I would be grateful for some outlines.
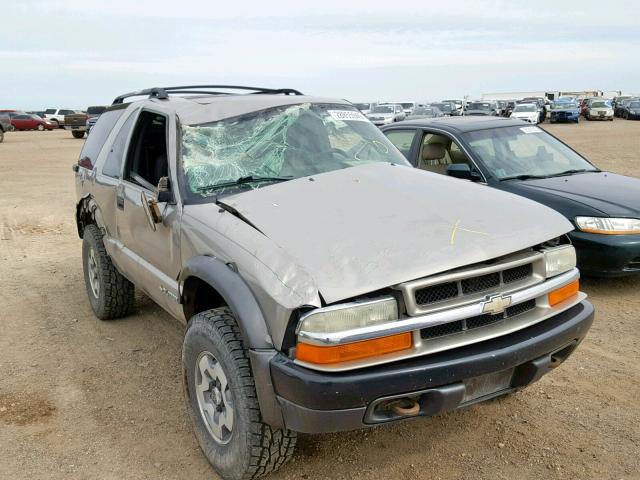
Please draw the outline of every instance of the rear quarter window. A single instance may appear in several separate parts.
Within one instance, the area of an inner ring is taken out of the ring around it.
[[[102,168],[102,174],[115,178],[119,178],[120,176],[122,163],[124,157],[126,144],[133,125],[133,121],[136,116],[136,112],[132,112],[122,125],[115,138],[108,153]]]
[[[95,125],[93,126],[80,154],[80,158],[84,158],[86,157],[95,165],[98,156],[106,140],[119,118],[121,117],[125,110],[122,109],[106,112],[101,115]]]

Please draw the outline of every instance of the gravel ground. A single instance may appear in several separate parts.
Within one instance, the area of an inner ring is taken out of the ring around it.
[[[115,322],[99,322],[92,314],[86,296],[80,260],[81,243],[76,234],[73,216],[75,195],[71,168],[83,143],[64,131],[10,133],[0,147],[0,306],[0,479],[194,479],[217,478],[195,443],[183,401],[179,360],[183,327],[142,295],[137,297],[137,314]],[[301,437],[294,460],[271,479],[359,478],[450,479],[640,479],[640,392],[638,315],[640,278],[612,280],[585,280],[582,285],[597,308],[597,319],[585,342],[562,367],[529,388],[510,397],[432,418],[422,418],[388,427],[338,434]],[[582,122],[578,125],[544,125],[602,168],[640,178],[640,122],[617,120],[604,123]]]

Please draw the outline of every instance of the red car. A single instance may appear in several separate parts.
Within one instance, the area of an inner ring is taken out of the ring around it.
[[[37,115],[33,114],[20,114],[16,115],[11,115],[11,123],[16,130],[52,130],[57,127],[49,121],[44,119]]]

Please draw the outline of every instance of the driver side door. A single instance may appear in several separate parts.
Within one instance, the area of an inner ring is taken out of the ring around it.
[[[126,274],[133,282],[159,304],[174,315],[179,315],[180,309],[177,277],[180,270],[180,227],[181,211],[179,197],[174,179],[175,149],[169,149],[168,145],[175,145],[175,125],[169,114],[143,109],[138,116],[129,142],[122,176],[116,191],[116,222],[122,257],[126,257]],[[158,182],[164,177],[169,177],[169,187],[173,200],[157,204],[162,220],[157,224],[150,219],[148,201],[156,199]]]

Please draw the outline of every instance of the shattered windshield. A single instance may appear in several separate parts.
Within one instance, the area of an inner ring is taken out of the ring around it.
[[[357,110],[350,105],[314,104],[309,103],[272,108],[237,117],[200,125],[182,125],[182,168],[190,193],[200,197],[206,197],[240,189],[261,187],[280,181],[317,174],[372,162],[383,162],[407,165],[406,160],[376,127],[372,124]]]

